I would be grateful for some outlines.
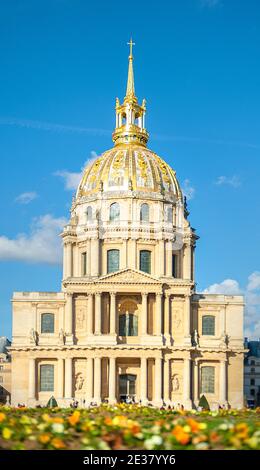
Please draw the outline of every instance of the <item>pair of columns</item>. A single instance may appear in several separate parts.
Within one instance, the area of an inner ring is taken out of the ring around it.
[[[156,293],[155,319],[155,330],[154,334],[158,336],[162,334],[162,293]],[[142,293],[142,304],[141,325],[141,331],[142,337],[144,334],[144,336],[148,334],[148,293]]]

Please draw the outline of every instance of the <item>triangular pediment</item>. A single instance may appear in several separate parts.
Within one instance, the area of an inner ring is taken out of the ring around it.
[[[126,269],[108,274],[101,277],[95,282],[101,284],[105,283],[126,284],[154,284],[161,285],[162,283],[155,277],[137,270],[131,269]]]

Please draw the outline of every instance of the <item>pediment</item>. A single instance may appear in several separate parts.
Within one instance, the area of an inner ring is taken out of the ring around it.
[[[116,272],[105,275],[99,278],[96,282],[98,284],[110,283],[117,284],[147,284],[145,285],[151,284],[162,285],[162,283],[155,277],[137,270],[129,269],[125,269]]]

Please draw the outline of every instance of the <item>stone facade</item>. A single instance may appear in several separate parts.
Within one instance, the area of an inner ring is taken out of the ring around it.
[[[62,233],[64,251],[62,293],[18,292],[13,294],[12,389],[12,404],[21,402],[30,406],[46,403],[52,394],[61,406],[68,406],[73,398],[83,406],[107,400],[112,403],[130,397],[144,404],[150,402],[160,407],[163,403],[188,408],[197,405],[203,393],[212,407],[227,405],[238,408],[243,406],[243,297],[235,296],[197,294],[195,290],[195,248],[198,237],[189,224],[187,208],[174,170],[153,152],[146,148],[148,134],[144,127],[145,101],[140,106],[134,94],[132,56],[130,52],[127,93],[123,103],[116,102],[116,129],[113,135],[115,146],[87,166],[72,205],[70,221]]]

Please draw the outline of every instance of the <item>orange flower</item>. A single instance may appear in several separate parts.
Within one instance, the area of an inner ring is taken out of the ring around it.
[[[210,434],[210,440],[212,443],[216,443],[219,442],[220,438],[220,436],[216,433],[218,432],[212,431]]]
[[[236,425],[235,428],[236,437],[239,439],[240,439],[244,440],[248,438],[248,434],[249,430],[247,424],[245,423],[240,423]]]
[[[77,409],[72,415],[68,417],[68,420],[71,426],[75,426],[80,420],[80,413]]]
[[[55,437],[56,438],[53,438],[51,442],[52,446],[56,449],[64,449],[66,447],[63,441],[59,438]]]
[[[59,417],[55,417],[54,419],[53,417],[53,422],[56,423],[60,423],[60,424],[64,423],[64,422],[63,418]]]
[[[189,443],[190,441],[190,435],[186,432],[184,430],[182,426],[178,425],[173,429],[172,434],[175,438],[180,444],[185,445]]]
[[[108,426],[112,426],[113,423],[111,418],[110,417],[106,417],[104,420],[104,424]]]
[[[44,433],[46,434],[41,434],[38,438],[39,442],[42,444],[46,444],[50,441],[50,437],[49,434],[48,434]]]
[[[6,419],[6,415],[4,413],[0,412],[0,423],[4,421]]]
[[[192,418],[188,418],[190,419],[187,419],[187,424],[190,426],[192,433],[197,433],[199,430],[199,423],[193,419]]]

